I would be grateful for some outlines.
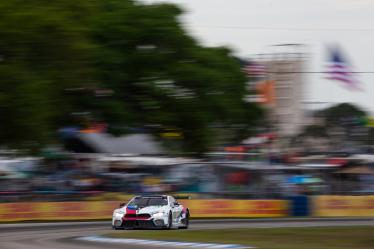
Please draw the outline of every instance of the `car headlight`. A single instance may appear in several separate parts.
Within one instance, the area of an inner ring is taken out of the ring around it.
[[[164,217],[164,213],[163,212],[160,212],[152,214],[153,217],[156,218],[163,218]]]

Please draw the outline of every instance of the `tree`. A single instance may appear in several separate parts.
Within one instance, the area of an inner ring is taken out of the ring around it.
[[[183,131],[184,138],[183,142],[185,151],[205,151],[212,142],[213,134],[212,125],[219,124],[223,127],[230,128],[237,134],[245,135],[253,125],[254,121],[261,115],[261,110],[256,106],[243,101],[246,79],[237,61],[226,48],[206,48],[201,46],[182,29],[178,21],[178,16],[182,13],[180,9],[173,5],[165,4],[146,6],[142,5],[129,5],[123,1],[112,0],[102,3],[104,11],[99,15],[95,16],[94,27],[94,39],[102,49],[97,59],[101,80],[105,86],[114,90],[116,99],[123,105],[118,110],[127,110],[119,114],[129,123],[136,126],[143,124],[155,124],[164,127],[174,127]]]
[[[56,129],[68,125],[80,125],[72,113],[85,113],[90,120],[108,122],[111,132],[118,133],[129,132],[123,127],[159,127],[150,131],[157,135],[160,128],[173,128],[183,131],[183,151],[205,152],[215,140],[214,127],[218,126],[232,131],[238,137],[246,135],[262,112],[256,105],[244,102],[246,78],[242,72],[239,64],[228,48],[207,48],[202,46],[184,31],[178,20],[182,12],[177,6],[168,4],[145,5],[135,1],[123,0],[62,1],[32,0],[26,1],[8,0],[0,3],[1,27],[0,55],[4,58],[0,65],[1,86],[4,90],[0,98],[0,114],[6,118],[1,127],[0,140],[7,144],[35,142],[41,146],[54,139]],[[98,97],[95,93],[101,89],[111,92],[110,96]]]
[[[351,123],[359,123],[368,115],[365,111],[354,105],[349,103],[343,103],[328,108],[320,112],[319,115],[323,117],[325,121],[325,125],[328,126],[340,126]]]
[[[74,20],[74,15],[68,8],[82,7],[83,5],[68,3],[61,1],[27,1],[8,0],[0,2],[0,54],[1,58],[0,65],[0,115],[2,119],[0,127],[0,143],[3,145],[21,147],[39,147],[54,140],[56,128],[72,122],[71,113],[77,110],[79,98],[66,95],[66,89],[80,87],[92,82],[93,68],[89,65],[92,52],[90,48],[93,44],[86,38],[83,23]]]
[[[300,136],[306,138],[304,137],[324,138],[329,139],[332,147],[342,147],[347,146],[349,147],[352,142],[360,143],[362,144],[368,140],[367,138],[368,132],[365,122],[367,118],[367,113],[359,107],[349,103],[342,103],[317,112],[316,117],[320,119],[320,123],[312,125],[306,126]]]

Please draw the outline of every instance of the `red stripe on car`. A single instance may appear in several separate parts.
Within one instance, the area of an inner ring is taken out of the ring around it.
[[[136,211],[137,210],[133,209],[126,208],[126,214],[136,214]]]

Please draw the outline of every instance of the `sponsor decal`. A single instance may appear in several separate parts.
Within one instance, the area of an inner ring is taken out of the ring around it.
[[[50,220],[82,220],[105,219],[110,219],[114,210],[118,207],[119,201],[88,201],[84,202],[51,202],[5,203],[0,203],[0,221],[4,222],[15,221]],[[287,216],[289,212],[289,202],[285,200],[232,200],[214,199],[212,200],[179,200],[183,205],[191,211],[191,216],[196,218],[225,217],[223,218],[248,217],[280,217]],[[311,208],[313,216],[374,216],[374,195],[369,196],[320,196],[312,197],[311,202]],[[136,207],[132,206],[127,206],[125,212],[136,214]]]
[[[374,195],[370,196],[319,196],[313,197],[312,202],[312,210],[314,216],[323,216],[327,217],[336,216],[374,216]]]
[[[89,201],[85,202],[59,202],[13,203],[6,203],[0,204],[0,221],[40,220],[77,220],[106,219],[111,218],[113,211],[118,206],[118,202],[112,201]],[[200,218],[217,217],[275,217],[286,216],[288,212],[288,206],[287,201],[279,200],[223,200],[216,199],[212,200],[181,200],[182,204],[191,211],[192,217]],[[136,215],[137,207],[133,206],[126,206],[126,214]],[[367,202],[366,206],[373,205]]]

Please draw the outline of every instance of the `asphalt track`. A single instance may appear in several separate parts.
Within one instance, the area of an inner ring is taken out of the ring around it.
[[[157,248],[153,246],[147,247],[143,246],[107,244],[101,243],[85,242],[76,240],[77,237],[99,235],[112,232],[110,222],[68,222],[54,224],[48,223],[3,224],[0,225],[0,248],[3,249],[66,249],[111,248],[115,249],[119,248],[124,249],[129,248],[134,249]],[[353,219],[266,219],[244,220],[208,220],[192,221],[190,229],[202,230],[209,229],[255,228],[297,227],[335,226],[346,226],[369,225],[374,226],[374,221],[368,218],[364,219]],[[121,233],[132,231],[114,231]]]

